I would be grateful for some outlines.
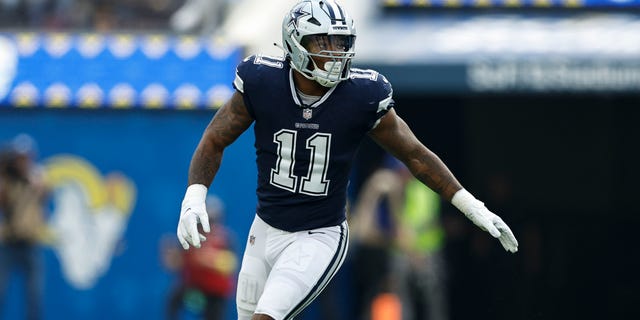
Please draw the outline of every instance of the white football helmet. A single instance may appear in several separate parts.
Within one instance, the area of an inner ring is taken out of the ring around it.
[[[348,78],[352,58],[355,54],[354,47],[356,32],[354,22],[342,7],[333,0],[302,0],[294,6],[284,18],[282,27],[283,47],[289,57],[291,67],[298,71],[310,80],[314,80],[326,87],[333,87],[339,82]],[[317,63],[323,64],[319,67]],[[311,57],[316,57],[316,61]]]

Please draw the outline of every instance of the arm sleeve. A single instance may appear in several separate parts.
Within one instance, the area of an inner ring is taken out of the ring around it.
[[[251,92],[251,86],[253,82],[251,77],[256,75],[251,70],[255,56],[250,56],[245,58],[242,62],[238,64],[234,80],[232,84],[237,91],[242,94],[245,105],[251,117],[255,119],[255,115],[251,101],[249,92]]]
[[[375,119],[370,129],[375,128],[378,124],[383,116],[386,115],[389,110],[394,107],[395,103],[393,99],[393,91],[391,83],[380,73],[376,81],[376,87],[375,94],[377,103],[377,107]]]

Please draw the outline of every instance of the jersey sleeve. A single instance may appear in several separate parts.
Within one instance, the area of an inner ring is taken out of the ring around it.
[[[380,88],[379,93],[380,93],[377,114],[378,118],[380,118],[386,114],[395,104],[393,97],[393,91],[391,83],[388,81],[384,75],[380,74],[377,82]]]
[[[279,89],[275,88],[278,84],[274,81],[274,77],[279,77],[282,73],[285,63],[284,58],[275,57],[259,54],[246,57],[236,68],[236,75],[233,82],[234,87],[243,97],[247,110],[254,120],[259,113],[256,109],[260,105],[258,101],[262,101],[272,92]]]
[[[386,115],[390,109],[394,107],[395,103],[393,99],[393,91],[391,83],[387,80],[385,76],[379,73],[374,87],[375,89],[373,94],[375,98],[376,96],[377,108],[374,121],[370,128],[371,130],[377,126],[384,115]]]
[[[234,80],[232,84],[235,89],[243,96],[244,103],[250,115],[255,119],[255,116],[249,93],[251,90],[252,80],[251,76],[255,76],[255,73],[251,70],[254,64],[255,55],[247,57],[241,62],[237,66]]]

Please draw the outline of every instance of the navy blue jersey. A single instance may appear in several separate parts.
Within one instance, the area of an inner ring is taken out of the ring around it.
[[[248,111],[255,121],[254,127],[256,158],[258,172],[257,191],[258,200],[257,211],[258,216],[273,227],[291,232],[338,225],[345,220],[346,192],[351,165],[355,152],[366,134],[393,105],[391,85],[383,76],[372,70],[351,69],[351,78],[341,82],[332,88],[318,101],[308,106],[302,103],[295,89],[292,70],[285,60],[258,55],[249,57],[238,65],[234,86],[242,95]]]

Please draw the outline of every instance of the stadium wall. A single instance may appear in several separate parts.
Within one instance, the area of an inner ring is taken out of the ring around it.
[[[29,133],[38,143],[39,157],[53,192],[47,216],[48,225],[54,235],[53,241],[44,245],[44,319],[136,319],[143,318],[160,319],[165,316],[165,301],[176,276],[162,266],[161,245],[163,240],[177,241],[175,233],[191,155],[212,115],[213,111],[83,110],[26,110],[2,108],[0,112],[0,141],[7,141],[19,133]],[[223,166],[210,190],[224,201],[227,213],[225,221],[236,234],[238,244],[243,242],[255,209],[255,167],[252,149],[253,137],[250,131],[243,135],[224,153]],[[9,301],[5,301],[5,319],[21,319],[23,303],[20,286],[16,281],[10,289]],[[243,247],[237,247],[237,255],[242,254]]]

